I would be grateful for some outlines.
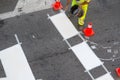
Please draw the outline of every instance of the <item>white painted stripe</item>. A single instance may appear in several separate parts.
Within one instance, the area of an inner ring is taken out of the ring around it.
[[[0,20],[8,18],[13,17],[16,15],[12,13],[14,12],[6,12],[8,13],[4,13],[0,14]]]
[[[51,6],[54,1],[55,0],[19,0],[14,10],[14,11],[0,14],[0,18],[1,20],[4,19],[16,16],[17,15],[21,15],[23,12],[25,14],[34,12],[46,9],[51,8]],[[22,11],[20,12],[17,10],[20,8],[22,8]]]
[[[0,78],[0,80],[9,80],[6,78]]]
[[[24,53],[22,49],[21,45],[17,44],[18,45],[15,45],[11,47],[4,50],[0,51],[0,58],[5,72],[7,77],[7,80],[35,80],[35,79],[28,63]]]
[[[95,68],[101,65],[102,65],[102,63],[96,55],[89,46],[86,42],[81,42],[83,43],[80,43],[76,45],[71,48],[72,50],[78,58],[79,60],[87,71]]]
[[[64,39],[68,39],[79,34],[79,33],[71,22],[68,18],[64,12],[62,12],[53,16],[49,17],[52,22],[55,26],[56,28],[63,37]]]
[[[100,77],[94,80],[114,80],[112,76],[111,77],[110,73],[106,73],[108,74],[103,75]]]

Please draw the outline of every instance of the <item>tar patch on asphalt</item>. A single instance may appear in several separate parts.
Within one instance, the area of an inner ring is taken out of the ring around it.
[[[103,67],[101,66],[95,68],[91,70],[90,69],[90,73],[94,76],[92,77],[97,78],[101,76],[106,74],[107,73]]]

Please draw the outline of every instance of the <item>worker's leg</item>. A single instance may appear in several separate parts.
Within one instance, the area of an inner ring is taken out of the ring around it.
[[[78,5],[77,4],[76,0],[72,0],[70,11],[67,16],[68,16],[69,19],[72,15],[71,10],[71,9],[74,5]]]
[[[78,18],[78,24],[81,26],[85,25],[84,24],[84,20],[85,20],[88,8],[88,4],[84,5],[82,5],[83,15],[82,17]]]

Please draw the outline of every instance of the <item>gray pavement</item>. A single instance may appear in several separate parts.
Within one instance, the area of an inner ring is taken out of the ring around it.
[[[0,0],[0,14],[3,13],[11,11],[13,11],[18,1],[19,0]]]
[[[50,15],[57,14],[51,10],[53,9],[47,9],[49,10],[44,10],[37,12],[20,16],[18,16],[4,20],[0,21],[0,50],[2,50],[11,46],[12,46],[17,43],[15,39],[14,34],[17,34],[19,38],[22,43],[22,47],[29,62],[31,68],[36,79],[40,78],[44,80],[91,80],[90,76],[85,72],[83,67],[74,54],[71,50],[68,50],[68,48],[67,44],[63,41],[61,36],[55,28],[51,21],[47,19],[47,15],[45,14],[49,13]],[[103,7],[102,9],[98,2],[98,1],[93,0],[93,2],[91,2],[86,20],[86,24],[85,25],[86,27],[88,22],[93,22],[93,27],[95,31],[95,36],[92,37],[88,40],[95,42],[99,44],[98,48],[94,50],[97,56],[104,59],[108,59],[112,57],[114,54],[114,52],[117,48],[118,52],[116,56],[116,57],[120,57],[120,43],[119,45],[120,40],[119,36],[120,32],[119,33],[120,26],[119,28],[120,25],[119,20],[120,22],[119,16],[120,12],[118,9],[120,6],[119,4],[120,2],[119,0],[115,0],[114,2],[111,0],[107,3],[109,3],[107,7]],[[111,73],[115,80],[120,80],[117,76],[115,72],[115,68],[120,66],[120,59],[118,59],[114,61],[108,60],[103,60],[104,63],[105,61],[105,65]],[[92,73],[96,72],[95,77],[96,77],[101,74],[106,72],[101,70],[101,66],[100,68],[90,72]],[[105,51],[107,50],[99,47],[100,45],[105,46],[112,46],[111,50],[113,52],[109,53]],[[1,77],[5,76],[1,64],[0,65],[0,77]],[[70,20],[75,24],[75,27],[77,24],[77,19],[75,18]],[[75,38],[73,42],[79,41],[81,39]],[[61,0],[64,6],[65,4],[65,0]],[[116,45],[115,42],[119,42]],[[91,45],[93,44],[88,43]]]

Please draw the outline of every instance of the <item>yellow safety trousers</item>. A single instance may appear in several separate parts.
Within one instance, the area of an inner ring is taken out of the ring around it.
[[[78,24],[81,26],[85,25],[84,24],[84,23],[86,16],[88,8],[88,4],[84,4],[86,5],[82,5],[82,8],[83,12],[84,12],[82,17],[78,18]],[[72,0],[72,6],[76,5],[80,5],[79,4],[76,0]],[[82,2],[80,3],[84,2],[84,0],[79,0]]]

